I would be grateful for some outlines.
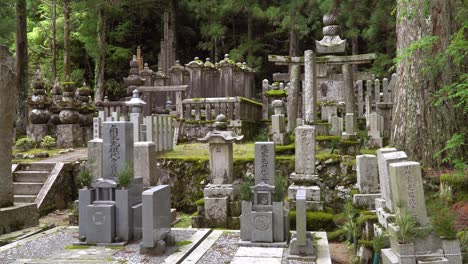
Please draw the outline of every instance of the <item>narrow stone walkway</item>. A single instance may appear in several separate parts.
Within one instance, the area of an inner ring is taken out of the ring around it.
[[[243,264],[247,263],[256,264],[281,264],[283,255],[284,248],[276,248],[254,247],[240,247],[237,251],[231,263],[234,264]]]
[[[58,155],[43,159],[38,162],[61,162],[65,163],[70,162],[74,162],[80,160],[87,159],[87,148],[75,148],[74,151],[63,154]]]

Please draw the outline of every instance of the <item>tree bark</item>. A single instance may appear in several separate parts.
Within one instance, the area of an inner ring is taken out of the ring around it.
[[[99,18],[97,27],[98,37],[97,35],[98,41],[98,57],[96,65],[96,83],[95,102],[103,101],[105,91],[104,90],[105,55],[106,35],[106,17],[104,8],[100,6],[99,14]]]
[[[52,74],[53,80],[55,80],[57,75],[56,58],[57,58],[56,41],[56,0],[52,0],[52,33],[53,35],[51,44],[52,54],[52,66],[51,64],[52,70]]]
[[[71,3],[69,0],[65,0],[63,1],[64,7],[63,6],[64,22],[64,48],[63,52],[64,62],[64,75],[67,80],[70,76],[71,72],[71,68],[70,47],[70,29],[71,31],[70,25],[71,21],[70,20],[70,7]]]
[[[431,74],[424,73],[423,70],[427,65],[424,60],[436,58],[437,54],[444,52],[449,44],[451,35],[456,31],[455,10],[456,0],[437,0],[429,1],[421,0],[409,1],[398,0],[397,5],[397,48],[399,52],[406,48],[414,42],[426,36],[438,36],[438,40],[429,50],[418,50],[403,60],[397,67],[397,80],[393,105],[393,119],[391,141],[395,147],[406,152],[410,159],[422,162],[425,166],[432,167],[441,165],[441,159],[434,157],[434,153],[443,148],[447,140],[462,127],[463,123],[462,111],[456,111],[451,103],[435,107],[433,103],[433,95],[445,85],[452,83],[454,67],[449,60],[444,67],[435,73]],[[427,3],[430,19],[421,11],[415,10],[426,10]]]
[[[28,108],[23,103],[27,101],[28,93],[28,72],[27,29],[27,23],[26,0],[17,0],[16,3],[16,75],[16,85],[18,97],[16,108],[17,111],[16,128],[17,135],[26,135],[26,133],[28,122]]]

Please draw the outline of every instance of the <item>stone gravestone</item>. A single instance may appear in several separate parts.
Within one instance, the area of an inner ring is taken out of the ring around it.
[[[382,197],[379,192],[379,180],[377,166],[377,157],[374,155],[357,155],[356,158],[357,184],[360,193],[353,195],[353,204],[365,207],[369,209],[375,209],[375,199]]]
[[[274,100],[272,103],[273,108],[275,113],[273,114],[271,118],[272,128],[273,142],[278,145],[285,145],[289,143],[288,138],[286,133],[285,118],[284,114],[282,112],[283,106],[283,102],[280,100]]]
[[[308,210],[322,210],[322,205],[320,201],[320,188],[314,184],[318,177],[315,173],[315,152],[316,148],[315,131],[315,126],[305,126],[300,126],[295,129],[295,172],[291,173],[290,179],[293,183],[288,187],[288,197],[290,201],[289,207],[292,208],[295,206],[294,200],[298,189],[304,189],[306,192],[307,201],[306,202]]]
[[[342,133],[342,138],[345,140],[355,140],[357,135],[356,131],[355,133],[355,128],[354,124],[355,120],[354,117],[354,113],[346,113],[345,120],[345,132]]]
[[[134,151],[133,136],[133,124],[129,122],[119,121],[113,122],[103,122],[103,160],[104,178],[109,179],[115,179],[117,176],[117,172],[121,170],[124,167],[125,163],[133,167],[134,156],[133,158]]]
[[[171,232],[171,208],[170,204],[171,198],[170,187],[167,185],[161,185],[142,192],[142,200],[143,206],[142,210],[143,214],[142,221],[142,242],[140,246],[140,253],[150,253],[159,255],[164,253],[166,247],[175,245],[175,239]]]
[[[260,182],[264,182],[265,184],[274,185],[275,181],[275,142],[256,142],[255,145],[255,184],[259,184]]]
[[[369,143],[370,147],[382,147],[383,145],[382,130],[383,128],[381,123],[382,123],[383,118],[378,114],[374,112],[372,114],[371,112],[369,119],[370,119],[369,123],[370,129],[368,133],[368,134],[370,138]]]
[[[144,142],[136,142],[134,145],[134,173],[139,177],[143,177],[143,185],[146,187],[153,186],[157,185],[158,181],[157,171],[156,152],[156,144],[150,141],[146,141]]]
[[[296,233],[292,235],[291,241],[289,246],[288,259],[313,260],[317,257],[313,256],[315,252],[312,234],[309,232],[307,232],[306,209],[306,191],[303,189],[298,189],[296,196]]]

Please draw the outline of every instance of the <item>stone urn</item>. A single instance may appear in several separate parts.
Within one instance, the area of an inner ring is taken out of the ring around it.
[[[61,124],[77,124],[80,119],[79,113],[76,110],[72,109],[64,109],[60,111],[59,116],[59,117]]]

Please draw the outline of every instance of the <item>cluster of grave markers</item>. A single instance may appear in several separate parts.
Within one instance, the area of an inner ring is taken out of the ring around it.
[[[421,174],[421,165],[417,162],[409,161],[405,152],[392,148],[381,148],[377,151],[377,155],[360,155],[356,157],[357,179],[357,184],[360,194],[355,194],[353,198],[354,204],[375,210],[380,226],[374,223],[374,234],[382,233],[382,228],[388,231],[396,230],[399,228],[389,220],[403,210],[409,211],[416,221],[420,229],[427,227],[429,223],[424,197],[423,182]],[[444,240],[432,233],[417,238],[409,245],[400,245],[395,238],[391,237],[391,248],[381,250],[384,263],[462,263],[459,242]]]

